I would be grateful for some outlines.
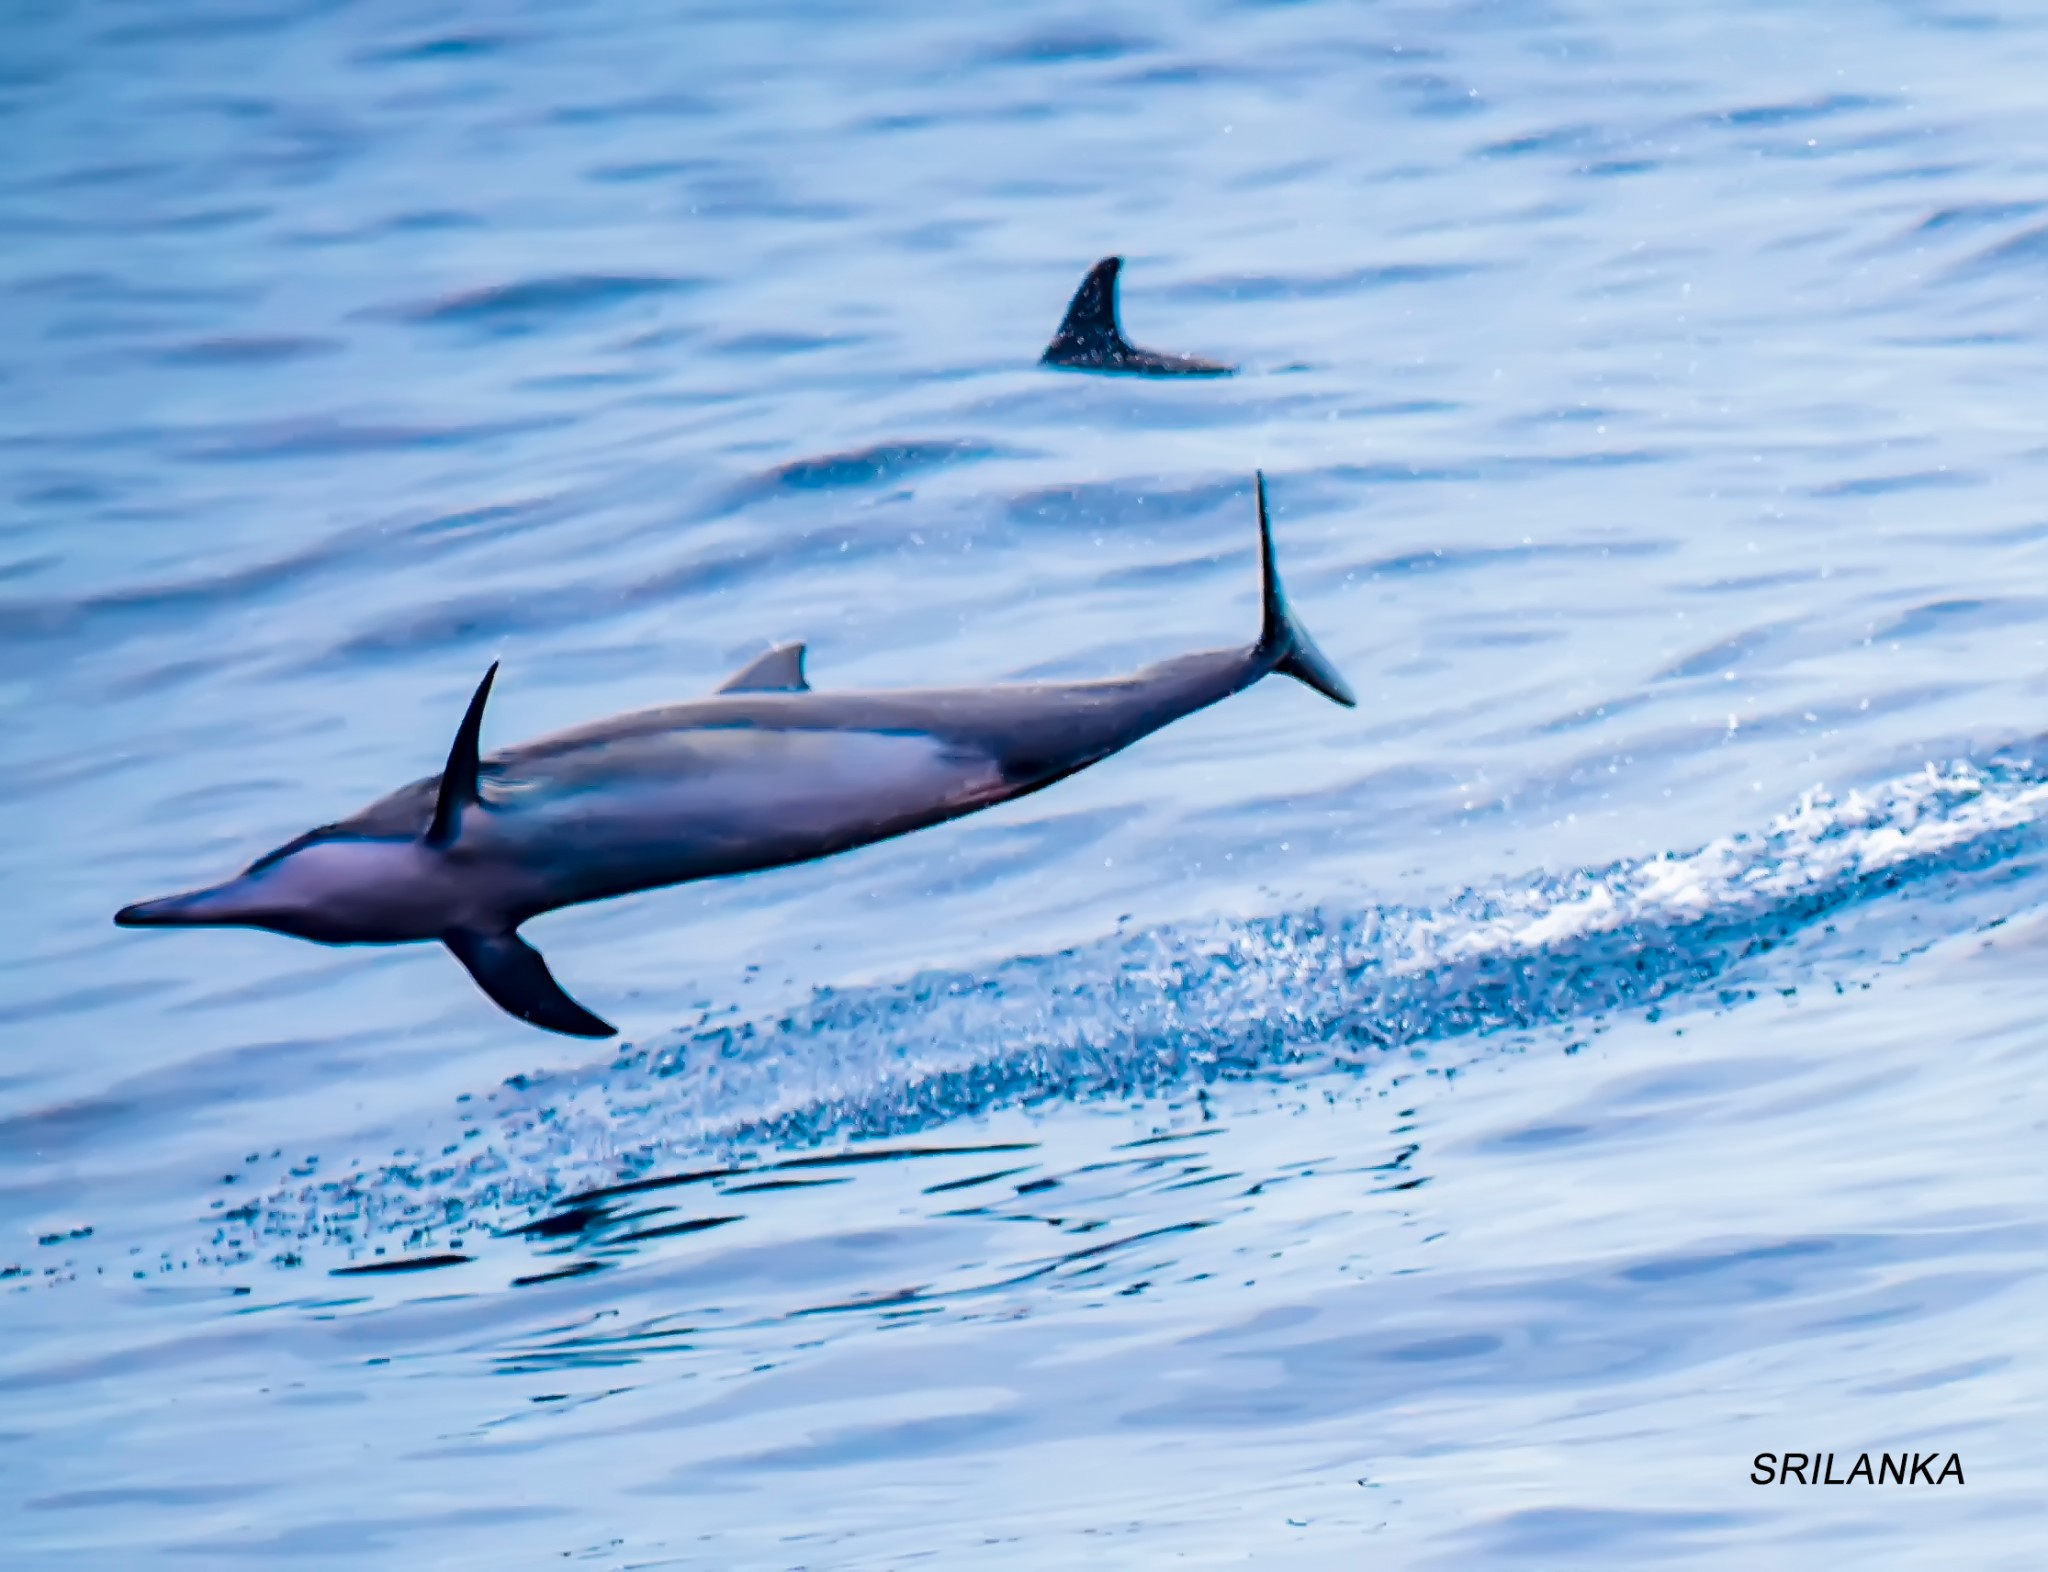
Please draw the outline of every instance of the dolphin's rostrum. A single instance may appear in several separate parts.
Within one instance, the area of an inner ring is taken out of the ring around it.
[[[1117,281],[1123,258],[1110,255],[1092,266],[1072,299],[1060,327],[1041,357],[1042,364],[1069,369],[1158,376],[1218,376],[1231,374],[1236,368],[1219,362],[1135,347],[1124,337],[1118,320]]]
[[[1039,790],[1279,671],[1350,707],[1350,688],[1291,616],[1278,582],[1261,475],[1257,482],[1264,622],[1255,644],[1167,659],[1124,678],[923,690],[817,693],[804,681],[802,644],[771,649],[707,698],[618,716],[480,757],[480,730],[496,664],[474,692],[441,775],[411,783],[345,820],[304,833],[221,885],[124,908],[114,920],[124,926],[250,926],[335,945],[443,941],[502,1009],[537,1026],[575,1036],[606,1037],[615,1029],[567,996],[516,929],[544,911],[680,883],[804,862],[896,836]]]

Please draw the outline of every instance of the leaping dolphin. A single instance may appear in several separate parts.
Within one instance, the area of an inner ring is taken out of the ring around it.
[[[805,681],[801,643],[770,649],[707,698],[628,713],[480,757],[480,731],[496,663],[477,686],[440,776],[415,781],[344,820],[302,834],[218,886],[126,907],[114,917],[121,926],[248,926],[333,945],[444,942],[495,1004],[532,1025],[579,1037],[610,1037],[616,1029],[570,998],[517,928],[552,909],[703,879],[804,862],[894,837],[1037,791],[1279,671],[1348,707],[1354,694],[1290,613],[1280,589],[1261,474],[1256,486],[1263,587],[1263,629],[1251,646],[1183,655],[1113,680],[818,694]]]
[[[1123,258],[1110,255],[1092,266],[1073,298],[1055,336],[1042,355],[1040,363],[1061,368],[1144,375],[1222,376],[1230,374],[1237,368],[1215,361],[1134,347],[1124,336],[1118,321],[1117,281]]]

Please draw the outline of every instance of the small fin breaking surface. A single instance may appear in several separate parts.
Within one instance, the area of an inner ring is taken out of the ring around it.
[[[1230,364],[1135,347],[1124,336],[1118,319],[1117,282],[1123,258],[1111,255],[1097,262],[1089,271],[1073,297],[1056,334],[1041,356],[1041,363],[1059,368],[1139,375],[1223,376],[1236,371]]]

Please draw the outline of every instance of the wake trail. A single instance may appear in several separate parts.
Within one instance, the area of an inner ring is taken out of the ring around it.
[[[510,1081],[472,1116],[467,1140],[283,1187],[231,1216],[217,1243],[237,1253],[320,1236],[338,1244],[401,1231],[415,1241],[689,1163],[731,1161],[737,1154],[906,1135],[1005,1108],[1157,1096],[1212,1082],[1333,1072],[1367,1075],[1392,1052],[1505,1033],[1581,1028],[1618,1011],[1656,1012],[1667,1001],[1735,1002],[1744,971],[1798,940],[1832,939],[1834,955],[1804,962],[1841,974],[1898,950],[1881,917],[1903,895],[1951,896],[1989,886],[2004,892],[2004,917],[2024,898],[2011,891],[2040,841],[2048,784],[2029,758],[1938,765],[1837,798],[1816,788],[1760,832],[1724,836],[1697,849],[1459,892],[1436,906],[1384,905],[1166,925],[975,971],[944,971],[846,991],[820,989],[801,1007],[749,1020],[704,1018],[663,1043],[579,1073]],[[1854,911],[1880,926],[1852,943],[1838,931]]]

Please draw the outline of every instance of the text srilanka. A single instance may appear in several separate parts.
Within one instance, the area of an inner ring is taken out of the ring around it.
[[[1870,1453],[1859,1453],[1845,1476],[1836,1476],[1836,1453],[1756,1453],[1750,1478],[1753,1484],[1921,1484],[1966,1483],[1959,1454],[1950,1452],[1937,1472],[1935,1466],[1942,1453],[1879,1453],[1875,1467]]]

